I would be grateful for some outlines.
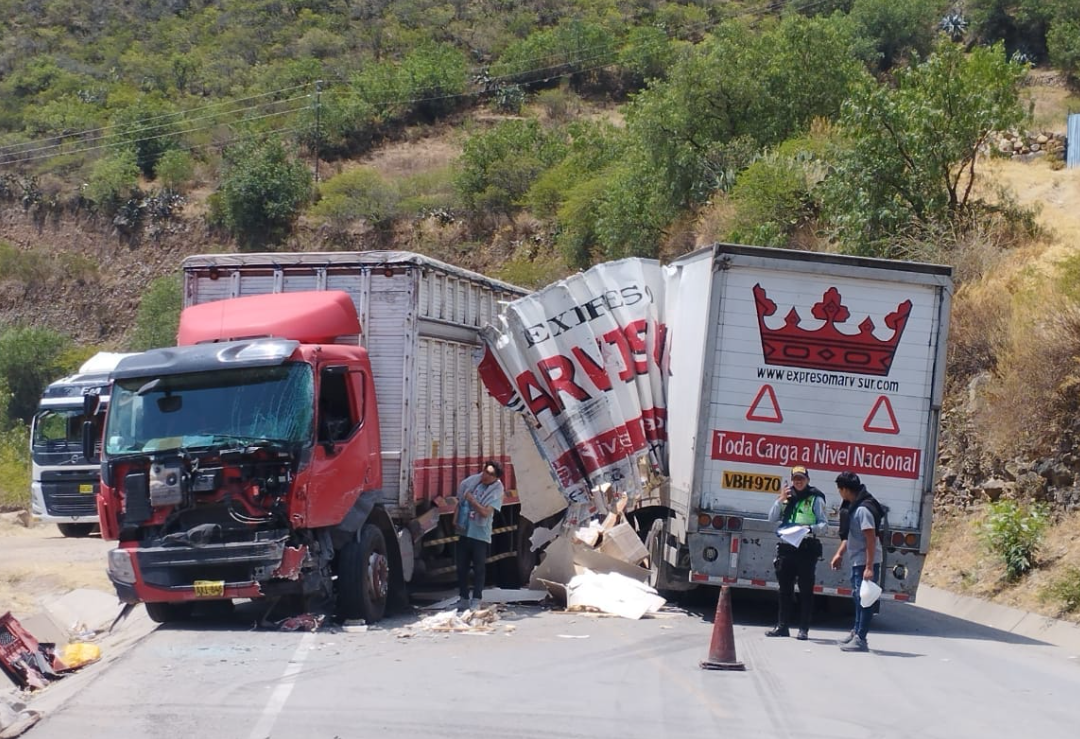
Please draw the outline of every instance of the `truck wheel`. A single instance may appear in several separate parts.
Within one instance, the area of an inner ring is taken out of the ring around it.
[[[649,553],[649,563],[650,567],[648,579],[648,584],[659,592],[662,596],[666,597],[664,587],[667,577],[667,565],[663,557],[664,518],[656,518],[646,536],[644,544]]]
[[[145,603],[146,612],[152,621],[159,624],[163,624],[189,620],[193,611],[192,604],[184,602],[180,603],[166,602],[159,603]]]
[[[95,525],[91,523],[59,523],[57,525],[60,532],[64,537],[75,538],[83,538],[87,537],[93,532]]]
[[[337,603],[340,616],[345,619],[363,619],[370,624],[382,620],[387,606],[390,582],[390,564],[383,532],[375,524],[366,524],[361,528],[359,540],[348,541],[339,554]]]

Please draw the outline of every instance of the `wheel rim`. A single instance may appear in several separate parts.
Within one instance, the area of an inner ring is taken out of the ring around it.
[[[372,552],[368,561],[368,593],[373,601],[381,600],[386,597],[389,587],[389,561],[385,554],[377,552]]]

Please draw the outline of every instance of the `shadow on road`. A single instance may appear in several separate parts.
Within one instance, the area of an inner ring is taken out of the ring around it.
[[[908,604],[891,602],[882,602],[880,614],[875,615],[871,632],[903,635],[990,641],[1026,645],[1044,645],[1048,643]],[[732,595],[732,611],[734,624],[767,628],[775,624],[777,595],[775,591],[733,590]],[[821,628],[845,631],[851,628],[853,606],[850,600],[817,596],[812,630]],[[688,614],[712,624],[719,593],[718,589],[700,589],[691,593],[681,605]],[[872,650],[879,654],[895,656],[921,656],[902,653],[894,653]]]

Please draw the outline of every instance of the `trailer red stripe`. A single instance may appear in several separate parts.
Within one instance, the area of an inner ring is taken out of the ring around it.
[[[439,496],[447,497],[456,495],[458,485],[467,477],[477,473],[484,462],[492,460],[500,463],[504,469],[503,481],[506,492],[504,503],[518,503],[517,484],[514,467],[508,455],[500,456],[453,456],[417,459],[413,464],[413,497],[415,501],[433,500]]]

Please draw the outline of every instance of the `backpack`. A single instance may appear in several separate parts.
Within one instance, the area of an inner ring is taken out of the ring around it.
[[[888,507],[882,504],[863,488],[856,501],[850,504],[845,502],[841,507],[839,537],[845,540],[849,534],[851,513],[860,506],[867,508],[870,512],[874,520],[876,535],[882,544],[887,543],[888,520]]]

